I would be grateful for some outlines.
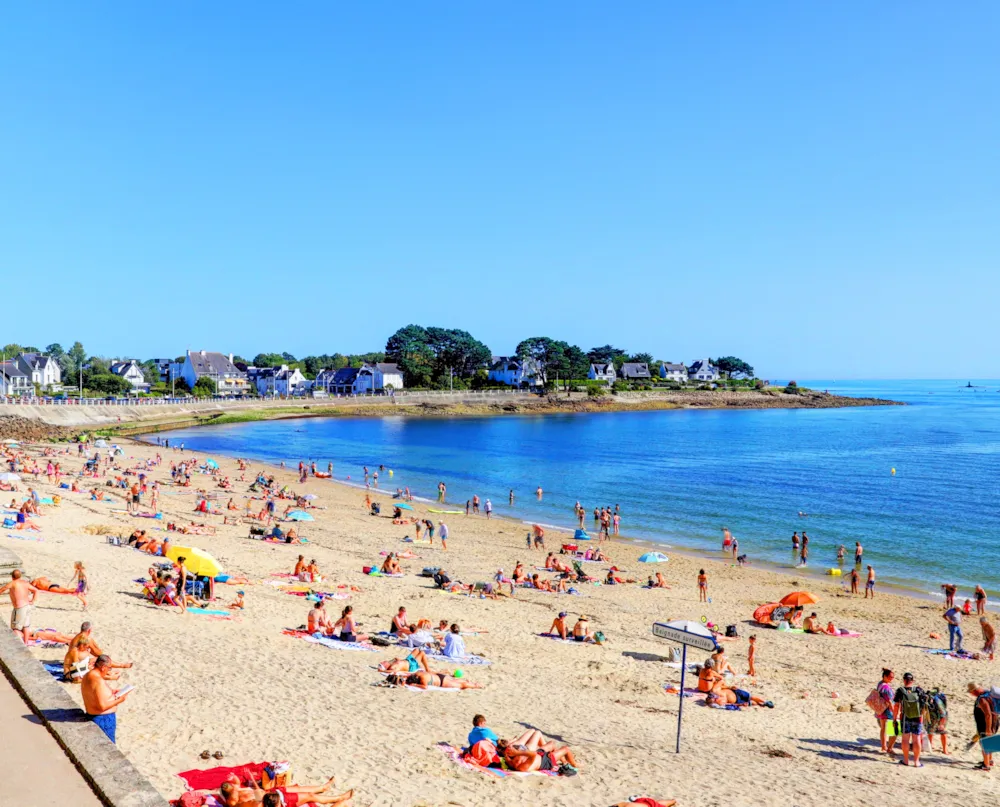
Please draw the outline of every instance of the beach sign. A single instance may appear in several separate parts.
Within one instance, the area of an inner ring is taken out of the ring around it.
[[[714,636],[706,627],[691,621],[679,620],[667,623],[657,622],[652,624],[652,633],[659,638],[681,644],[683,648],[681,664],[681,680],[680,687],[676,744],[675,752],[680,754],[681,724],[683,710],[685,677],[687,664],[686,658],[688,645],[701,650],[714,652],[718,647]]]

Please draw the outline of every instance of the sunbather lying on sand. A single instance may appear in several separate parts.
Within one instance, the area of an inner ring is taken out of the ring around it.
[[[511,769],[519,772],[546,771],[555,770],[565,775],[575,775],[577,771],[577,763],[571,750],[566,746],[560,746],[554,741],[546,741],[543,735],[538,730],[530,730],[513,740],[509,741],[502,739],[498,741],[497,749]]]
[[[41,629],[33,632],[29,631],[28,638],[29,641],[49,642],[69,645],[73,637],[67,635],[51,629]]]
[[[433,686],[445,689],[483,689],[483,684],[470,682],[462,678],[456,678],[447,673],[435,672],[421,670],[408,674],[394,673],[385,678],[388,684],[394,686],[411,686],[426,690],[429,686]]]
[[[402,659],[396,658],[381,662],[378,666],[379,672],[394,673],[409,673],[416,672],[421,669],[427,672],[433,672],[428,664],[427,657],[423,650],[415,647],[408,656]]]
[[[748,691],[729,687],[720,678],[715,683],[706,700],[709,704],[730,705],[736,705],[740,707],[746,707],[751,705],[764,706],[768,708],[774,708],[774,704],[759,697],[751,695]]]
[[[283,807],[304,807],[311,804],[326,805],[335,805],[344,803],[353,797],[353,790],[336,796],[326,795],[326,791],[332,786],[335,779],[331,778],[324,786],[295,786],[278,787],[266,792],[255,785],[249,788],[240,787],[238,782],[227,781],[221,785],[217,795],[210,791],[200,791],[203,795],[215,797],[224,807]]]

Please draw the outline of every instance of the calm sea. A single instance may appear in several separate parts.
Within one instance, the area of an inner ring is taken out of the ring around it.
[[[814,381],[801,384],[849,395],[877,396],[907,402],[910,406],[817,410],[681,411],[452,419],[312,419],[253,423],[175,431],[166,436],[192,449],[271,462],[315,460],[322,470],[331,461],[338,481],[363,482],[362,466],[392,468],[395,476],[381,475],[380,489],[408,486],[415,495],[432,498],[441,479],[448,485],[448,501],[462,506],[475,493],[492,500],[496,514],[570,528],[577,499],[588,509],[588,530],[594,506],[622,506],[622,534],[680,547],[718,549],[723,525],[729,527],[751,559],[792,566],[790,535],[805,528],[810,537],[810,568],[836,566],[836,547],[843,542],[850,556],[858,539],[881,579],[933,592],[943,580],[1000,590],[998,490],[1000,475],[1000,381],[974,381],[972,390],[957,381]],[[515,506],[508,506],[508,490],[515,490]],[[545,491],[541,502],[533,494],[539,484]]]

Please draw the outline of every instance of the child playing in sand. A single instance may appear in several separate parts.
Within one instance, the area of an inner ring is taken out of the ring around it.
[[[243,610],[245,605],[244,600],[244,591],[240,590],[237,593],[236,599],[229,605],[229,608],[235,610]]]

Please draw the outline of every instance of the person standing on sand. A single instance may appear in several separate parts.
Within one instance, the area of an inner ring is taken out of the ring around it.
[[[447,551],[447,540],[449,536],[449,530],[446,524],[442,520],[439,523],[439,534],[443,550]],[[434,528],[431,526],[430,531]]]
[[[962,613],[960,609],[952,607],[942,616],[949,626],[949,651],[960,652],[963,650],[962,646],[963,634],[961,628]]]
[[[480,510],[480,499],[478,495],[473,495],[472,500],[472,514],[479,514]]]
[[[954,599],[957,592],[957,586],[954,584],[942,584],[941,588],[943,589],[944,593],[946,610],[954,607]]]
[[[868,575],[867,573],[866,589],[864,597],[868,599],[870,594],[872,599],[874,599],[875,577],[875,573],[872,566],[868,564],[867,569]]]
[[[853,568],[851,572],[851,594],[855,594],[859,593],[858,585],[859,581],[859,574],[857,568]]]
[[[484,512],[487,520],[491,519],[493,507],[491,500],[487,498],[484,505]]]
[[[739,549],[739,543],[737,539],[733,538],[731,543],[732,551],[732,556],[735,561],[737,557]]]
[[[177,560],[178,574],[179,607],[182,613],[186,612],[186,592],[187,570],[184,564],[187,558],[183,556],[179,556]]]
[[[875,715],[879,726],[881,752],[894,755],[894,746],[897,738],[895,734],[887,737],[886,732],[888,720],[893,720],[893,703],[895,695],[892,685],[894,674],[891,669],[883,668],[881,680],[875,687],[876,691],[882,698],[887,705],[884,711]]]
[[[21,569],[14,569],[11,574],[11,581],[0,588],[0,596],[9,592],[10,598],[13,608],[10,621],[10,626],[13,631],[20,634],[23,643],[27,645],[30,633],[30,622],[31,610],[38,590],[28,581],[23,579]]]
[[[704,569],[700,569],[697,580],[699,595],[699,602],[707,602],[707,588],[708,590],[707,576]]]
[[[986,612],[987,600],[987,596],[981,585],[977,585],[975,589],[976,609],[977,615],[984,615]]]
[[[910,765],[909,756],[912,752],[914,767],[924,767],[920,761],[921,745],[921,738],[925,733],[923,722],[923,716],[926,699],[925,694],[919,687],[914,686],[914,675],[908,672],[903,675],[903,687],[898,688],[893,699],[894,707],[894,720],[901,723],[901,743],[903,758],[899,764]]]
[[[988,654],[990,662],[994,660],[996,643],[996,636],[994,627],[990,623],[988,617],[984,615],[979,620],[983,636],[984,644],[982,652]]]
[[[749,644],[748,653],[748,675],[752,677],[756,677],[755,661],[756,651],[756,635],[750,635],[748,640]]]

